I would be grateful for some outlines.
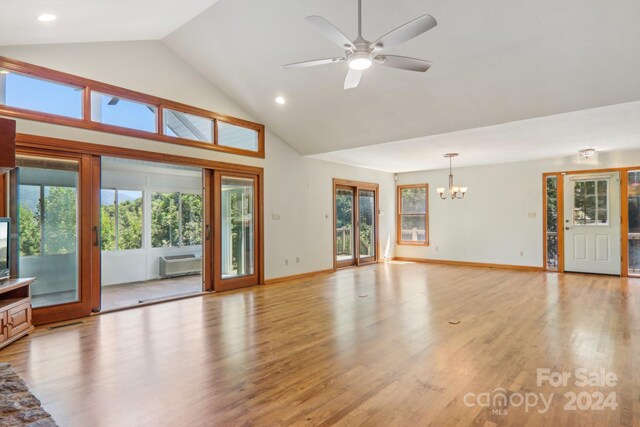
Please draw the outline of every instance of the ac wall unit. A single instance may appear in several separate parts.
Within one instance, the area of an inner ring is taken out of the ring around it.
[[[186,255],[163,256],[159,256],[159,276],[163,278],[170,277],[193,274],[199,274],[202,270],[202,257],[198,257],[194,254],[184,254]]]

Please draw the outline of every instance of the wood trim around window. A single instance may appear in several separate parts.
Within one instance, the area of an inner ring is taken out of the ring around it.
[[[93,180],[94,175],[92,170],[93,158],[90,154],[66,153],[28,148],[23,148],[16,146],[16,155],[33,156],[44,156],[55,159],[76,161],[78,165],[78,184],[77,189],[79,211],[89,213],[78,218],[77,223],[78,238],[77,279],[78,300],[60,304],[33,308],[33,323],[37,325],[87,316],[91,314],[92,304],[96,297],[92,295],[94,291],[92,284],[93,272],[100,271],[100,267],[93,262],[93,257],[94,234],[92,229],[93,219],[91,213],[94,198],[92,194],[96,184]],[[12,218],[17,218],[17,204],[11,202]],[[14,239],[15,250],[14,255],[18,253],[18,239]],[[14,269],[17,265],[18,256],[14,256]],[[17,177],[14,173],[16,183],[12,185],[13,189],[17,188]],[[15,272],[19,273],[19,268],[16,267]],[[14,193],[12,200],[16,200]]]
[[[563,175],[559,173],[543,173],[542,188],[543,205],[542,212],[543,225],[542,230],[543,264],[542,266],[543,270],[553,272],[564,272],[564,237],[563,228],[564,206],[564,196],[563,188],[564,184]],[[547,238],[547,179],[551,177],[555,177],[557,181],[557,186],[556,190],[557,196],[557,223],[558,259],[558,264],[557,269],[548,269]]]
[[[213,264],[214,291],[224,291],[264,284],[263,253],[263,230],[262,180],[260,174],[252,174],[222,171],[214,171],[213,176],[213,190],[214,194],[213,213],[213,234],[218,237],[214,239],[213,251],[216,255]],[[254,272],[243,276],[223,278],[222,273],[222,182],[224,178],[234,178],[247,179],[253,181],[253,207],[255,214],[253,223],[254,249],[253,257],[254,265]]]
[[[379,262],[380,258],[379,219],[380,212],[379,205],[379,185],[375,183],[364,182],[358,181],[333,178],[332,189],[333,193],[332,197],[333,201],[332,224],[333,234],[333,271],[343,268],[350,268],[356,266],[371,264]],[[336,223],[336,191],[340,187],[351,187],[354,191],[354,237],[355,235],[355,230],[358,229],[357,225],[359,214],[359,190],[369,190],[374,192],[375,202],[374,208],[375,210],[374,220],[375,226],[375,257],[370,261],[364,263],[360,262],[359,249],[359,244],[354,244],[354,263],[347,266],[341,266],[337,261],[337,246]]]
[[[398,245],[417,246],[429,246],[429,186],[427,183],[419,184],[396,185],[396,242]],[[403,215],[402,210],[402,190],[408,188],[426,188],[425,213],[425,242],[403,241],[402,238],[402,222],[401,220]]]
[[[52,82],[79,87],[83,90],[82,118],[78,119],[13,107],[0,104],[0,115],[32,120],[61,125],[169,143],[252,157],[265,158],[265,129],[264,125],[157,97],[119,87],[31,64],[0,56],[0,68],[31,76],[48,80]],[[157,108],[157,127],[156,132],[149,132],[91,121],[91,91],[99,92],[154,106]],[[165,135],[162,128],[163,112],[165,108],[194,115],[213,120],[213,142],[209,143]],[[218,138],[218,121],[256,131],[258,135],[258,150],[254,151],[219,145]]]
[[[34,322],[41,324],[87,316],[96,311],[100,304],[100,286],[99,247],[94,245],[95,227],[99,218],[100,184],[100,156],[109,156],[203,168],[204,188],[208,195],[204,200],[211,200],[216,190],[210,185],[214,175],[250,177],[254,179],[256,219],[255,226],[255,274],[249,278],[243,277],[232,284],[241,286],[264,285],[264,168],[179,156],[170,156],[159,153],[30,135],[18,134],[16,140],[17,153],[26,155],[76,159],[82,162],[81,169],[82,178],[79,191],[83,212],[93,212],[84,216],[81,226],[81,270],[79,278],[83,298],[81,302],[71,303],[34,309]],[[213,219],[215,208],[207,204],[205,208],[205,228],[202,233],[206,234],[206,225],[210,225],[210,240],[203,239],[203,251],[208,251],[207,262],[214,264],[212,251],[215,238],[215,223]],[[210,267],[208,274],[203,276],[205,291],[213,291],[216,271]],[[214,290],[231,289],[238,286],[222,286]],[[11,199],[17,199],[15,193]],[[17,245],[17,238],[13,240]]]

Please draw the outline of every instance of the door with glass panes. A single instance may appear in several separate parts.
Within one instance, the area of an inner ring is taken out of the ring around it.
[[[564,271],[604,274],[619,275],[621,271],[620,252],[620,180],[618,172],[592,175],[580,174],[565,175],[564,180],[564,249]]]
[[[91,311],[92,245],[97,238],[92,229],[91,207],[92,199],[92,156],[39,151],[19,150],[17,157],[17,168],[11,172],[11,216],[16,237],[13,241],[15,257],[12,272],[17,277],[37,277],[31,289],[34,324],[50,322],[89,315]]]
[[[334,179],[334,268],[340,268],[375,263],[378,259],[378,239],[377,235],[378,217],[378,188],[377,184],[355,182]]]

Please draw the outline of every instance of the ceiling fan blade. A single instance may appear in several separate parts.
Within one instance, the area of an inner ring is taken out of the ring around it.
[[[107,105],[112,106],[119,104],[120,98],[116,97],[112,97],[110,101],[107,104]]]
[[[344,89],[346,90],[354,88],[356,88],[359,84],[364,71],[360,70],[349,69],[349,70],[344,83]]]
[[[282,65],[283,68],[290,69],[303,68],[316,66],[340,62],[346,59],[338,56],[337,58],[332,58],[312,60]]]
[[[311,23],[326,37],[342,48],[355,49],[353,43],[339,30],[332,24],[323,18],[319,16],[310,16],[305,19]]]
[[[372,44],[371,47],[387,48],[393,46],[398,45],[416,37],[421,34],[433,28],[438,24],[434,17],[428,14],[425,14],[395,29],[381,37]]]
[[[425,72],[432,66],[431,62],[426,61],[414,58],[400,56],[390,55],[376,56],[376,60],[382,65],[389,67],[412,71]]]

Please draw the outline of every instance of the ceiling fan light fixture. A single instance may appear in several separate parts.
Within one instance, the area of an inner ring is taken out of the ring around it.
[[[348,64],[351,69],[355,70],[359,70],[359,71],[368,69],[372,64],[372,58],[370,53],[362,52],[356,52],[348,58]]]

